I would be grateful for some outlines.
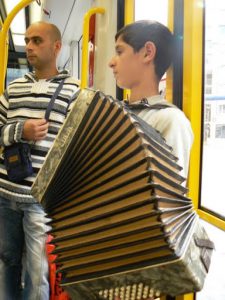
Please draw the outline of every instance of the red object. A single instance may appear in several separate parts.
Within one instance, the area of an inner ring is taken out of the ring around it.
[[[96,15],[92,15],[90,19],[89,28],[89,72],[88,85],[89,87],[93,87],[94,81],[94,63],[95,45],[95,27]]]
[[[49,275],[50,295],[50,300],[71,300],[70,296],[64,291],[60,285],[61,277],[62,277],[61,273],[56,273],[57,269],[57,265],[54,262],[57,256],[53,254],[51,254],[52,252],[55,248],[55,246],[51,244],[51,241],[53,237],[50,235],[48,235],[47,244],[46,246],[48,259],[49,265]]]

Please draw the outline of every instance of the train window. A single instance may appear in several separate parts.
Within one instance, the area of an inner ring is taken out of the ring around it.
[[[135,3],[135,20],[141,20],[146,19],[155,20],[161,22],[162,24],[167,25],[168,21],[168,0],[157,0],[159,1],[151,0],[136,0]]]
[[[8,84],[12,81],[16,79],[24,76],[29,70],[27,67],[23,67],[19,68],[17,67],[19,66],[11,68],[9,66],[7,69],[7,73],[6,86],[8,86]]]
[[[25,11],[22,9],[17,13],[16,18],[13,19],[10,29],[11,29],[12,36],[15,47],[18,47],[25,46],[24,37],[24,33],[26,29],[25,18]],[[7,1],[5,0],[4,2],[4,6],[5,4],[7,14],[9,14],[16,5],[19,4],[20,1],[19,0],[11,1]]]
[[[225,204],[224,200],[225,196],[224,184],[225,152],[225,84],[224,80],[225,68],[224,62],[225,44],[225,2],[218,0],[205,0],[205,31],[204,68],[205,72],[204,77],[204,113],[203,144],[202,173],[201,198],[201,208],[214,214],[223,219],[225,219]]]

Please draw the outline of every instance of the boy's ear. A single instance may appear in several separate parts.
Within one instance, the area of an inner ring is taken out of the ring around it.
[[[145,53],[145,54],[144,58],[146,62],[153,61],[155,57],[156,53],[156,47],[154,43],[150,41],[149,41],[147,42],[146,42],[144,47]]]

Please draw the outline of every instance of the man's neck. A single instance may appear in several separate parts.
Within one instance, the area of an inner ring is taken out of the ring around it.
[[[34,70],[35,76],[38,80],[43,79],[50,79],[54,77],[58,74],[59,74],[58,70],[57,69],[51,70],[38,70],[36,69]]]

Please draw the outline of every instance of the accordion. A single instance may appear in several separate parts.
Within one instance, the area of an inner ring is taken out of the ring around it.
[[[32,195],[41,202],[51,220],[54,250],[57,257],[56,262],[62,275],[61,286],[67,290],[74,299],[105,299],[114,300],[116,296],[122,299],[145,299],[152,296],[169,295],[174,296],[200,290],[209,268],[213,244],[209,239],[194,210],[191,199],[186,196],[188,190],[181,184],[185,180],[178,172],[182,169],[177,163],[177,158],[172,154],[171,149],[159,133],[136,115],[127,105],[98,91],[85,89],[80,92],[43,165],[32,187]]]

